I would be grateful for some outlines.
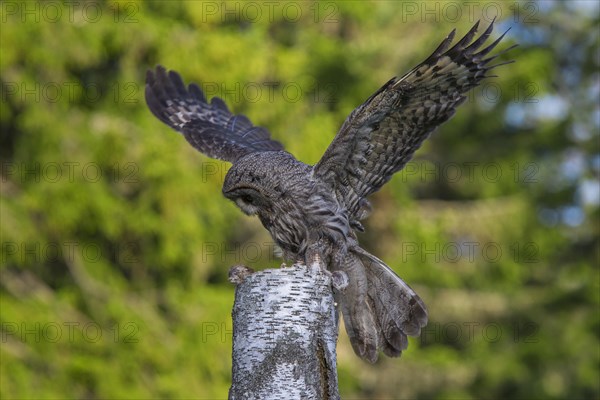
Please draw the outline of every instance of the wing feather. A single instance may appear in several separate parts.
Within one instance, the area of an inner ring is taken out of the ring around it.
[[[479,50],[492,33],[494,21],[475,41],[479,21],[474,25],[464,37],[451,47],[455,33],[454,29],[427,59],[400,78],[395,77],[389,81],[365,102],[351,113],[321,159],[314,167],[314,173],[334,189],[339,200],[348,210],[352,225],[362,231],[362,226],[359,221],[368,215],[370,207],[367,197],[378,190],[411,159],[414,153],[434,130],[453,115],[459,105],[465,101],[465,93],[480,83],[491,69],[504,63],[488,66],[489,62],[497,57],[501,52],[491,57],[484,58],[502,39],[505,33],[485,48]]]
[[[233,162],[247,154],[255,152],[284,150],[282,144],[271,139],[269,132],[265,128],[254,126],[246,116],[232,114],[223,100],[214,96],[209,104],[201,89],[195,84],[190,84],[187,89],[178,72],[172,71],[167,72],[163,66],[157,66],[155,70],[147,72],[145,97],[148,106],[153,114],[160,120],[177,131],[182,133],[191,145],[201,152],[211,157]]]

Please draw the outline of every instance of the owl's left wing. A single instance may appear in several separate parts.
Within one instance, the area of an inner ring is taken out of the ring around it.
[[[191,84],[186,88],[179,74],[174,71],[167,72],[163,66],[157,66],[155,71],[148,70],[146,80],[145,97],[148,106],[153,114],[160,120],[174,129],[182,133],[189,143],[199,151],[211,157],[232,162],[247,154],[255,152],[284,150],[282,144],[270,138],[270,133],[265,128],[254,126],[246,116],[232,114],[222,99],[214,96],[209,104],[201,89],[195,84]]]
[[[484,58],[500,41],[504,34],[488,46],[479,50],[491,34],[493,27],[493,21],[481,36],[472,42],[477,30],[479,22],[459,41],[449,50],[455,31],[451,33],[427,59],[400,78],[393,78],[350,114],[321,159],[314,167],[314,174],[331,185],[341,203],[347,207],[353,227],[362,230],[360,220],[367,216],[371,206],[366,198],[390,180],[393,174],[403,168],[430,133],[453,115],[457,107],[466,99],[465,92],[478,85],[490,69],[509,62],[487,65],[500,54]]]

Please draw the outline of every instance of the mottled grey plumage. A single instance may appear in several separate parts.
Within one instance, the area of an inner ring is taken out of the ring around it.
[[[271,139],[268,131],[261,127],[256,127],[243,115],[232,115],[223,100],[214,96],[210,104],[206,100],[204,94],[196,84],[192,84],[186,89],[180,76],[174,71],[167,72],[164,68],[159,66],[155,72],[148,71],[146,79],[146,101],[150,109],[158,119],[182,133],[191,145],[208,156],[232,162],[250,153],[270,150],[277,151],[282,151],[283,147],[280,143]]]
[[[362,358],[375,363],[380,349],[388,356],[399,356],[408,344],[407,336],[418,336],[427,322],[427,309],[420,297],[383,262],[360,247],[354,230],[364,230],[360,222],[368,215],[371,207],[367,199],[403,167],[433,130],[453,115],[455,108],[463,102],[467,91],[478,84],[492,67],[487,64],[499,55],[484,58],[498,43],[504,35],[484,49],[479,50],[492,31],[493,22],[480,37],[473,41],[479,22],[459,42],[449,49],[454,36],[454,30],[425,61],[400,78],[393,78],[350,114],[320,161],[314,167],[304,164],[285,151],[280,143],[271,139],[267,129],[254,126],[245,116],[231,114],[222,100],[214,97],[209,105],[198,86],[192,84],[186,89],[179,75],[160,66],[147,74],[146,100],[150,109],[159,119],[178,131],[198,150],[209,156],[232,162],[223,186],[223,194],[237,204],[244,213],[258,216],[288,260],[309,262],[319,256],[332,272],[341,271],[348,277],[348,285],[335,293],[354,350]]]

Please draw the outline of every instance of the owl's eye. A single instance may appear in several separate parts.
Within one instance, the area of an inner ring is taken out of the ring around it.
[[[254,198],[250,195],[246,194],[241,196],[242,201],[243,201],[248,204],[252,205],[254,202]]]
[[[266,202],[259,191],[251,187],[243,187],[223,192],[224,195],[231,200],[247,215],[255,215],[266,207]]]

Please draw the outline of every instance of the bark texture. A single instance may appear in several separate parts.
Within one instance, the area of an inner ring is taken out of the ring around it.
[[[229,399],[339,399],[336,365],[337,319],[329,274],[318,263],[310,266],[298,265],[252,273],[242,267],[233,267],[230,273],[230,280],[237,282],[233,314],[233,349],[232,384],[229,394]]]

